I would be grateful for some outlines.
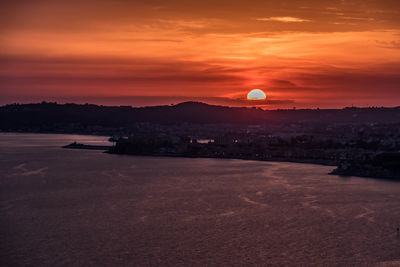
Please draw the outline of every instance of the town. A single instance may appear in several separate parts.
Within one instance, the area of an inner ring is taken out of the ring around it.
[[[114,145],[109,149],[109,153],[141,155],[225,158],[313,163],[338,166],[334,173],[342,175],[350,175],[389,178],[399,178],[400,128],[400,108],[351,108],[324,110],[317,109],[295,110],[264,110],[257,108],[235,108],[209,105],[196,102],[188,102],[175,105],[138,108],[128,106],[114,107],[91,105],[45,103],[21,105],[16,104],[0,107],[0,131],[7,132],[68,133],[113,136]],[[71,145],[75,148],[86,148],[82,146]]]
[[[258,125],[239,126],[235,125],[193,125],[189,124],[169,126],[145,123],[139,123],[128,136],[116,138],[116,144],[111,148],[110,153],[142,155],[226,158],[314,163],[330,165],[338,165],[337,174],[367,176],[377,176],[387,178],[395,178],[399,177],[400,125],[376,124],[358,125],[350,124],[319,125],[307,123],[296,123],[270,126]],[[387,159],[376,167],[372,163],[377,156],[381,157],[385,154]]]

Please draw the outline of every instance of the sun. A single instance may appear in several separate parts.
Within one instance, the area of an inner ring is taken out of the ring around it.
[[[266,95],[262,90],[258,89],[254,89],[252,90],[248,93],[247,98],[249,100],[264,100],[266,99]]]

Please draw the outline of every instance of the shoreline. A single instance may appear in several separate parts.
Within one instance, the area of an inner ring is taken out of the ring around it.
[[[175,154],[167,154],[145,153],[140,154],[126,153],[117,153],[109,150],[113,146],[101,146],[83,145],[76,147],[71,147],[71,143],[66,145],[62,146],[62,148],[73,149],[80,149],[101,150],[105,153],[116,155],[138,156],[153,157],[198,158],[221,159],[228,159],[245,160],[252,161],[275,162],[283,162],[305,164],[312,164],[317,165],[335,167],[327,174],[334,175],[345,177],[355,177],[368,178],[390,180],[395,181],[399,181],[399,177],[389,177],[385,175],[381,177],[380,176],[362,175],[362,172],[356,171],[357,172],[342,171],[337,163],[328,160],[308,159],[300,159],[278,158],[274,158],[262,159],[254,157],[236,157],[222,156],[195,155]],[[63,135],[79,135],[83,136],[106,137],[110,137],[107,135],[88,133],[76,133],[54,132],[18,132],[0,131],[0,134],[24,134]]]
[[[327,175],[335,175],[341,177],[348,178],[355,177],[362,178],[383,180],[394,181],[400,181],[398,178],[384,177],[373,176],[363,175],[358,175],[355,173],[347,173],[338,171],[338,165],[331,162],[314,160],[298,160],[278,158],[270,159],[264,159],[231,157],[220,157],[200,156],[178,155],[153,154],[131,154],[115,153],[107,151],[102,152],[104,153],[123,156],[153,157],[161,157],[184,158],[193,158],[216,159],[229,159],[250,161],[265,162],[290,163],[306,164],[317,165],[321,166],[334,167]]]
[[[245,160],[249,161],[272,162],[284,162],[306,164],[312,164],[326,166],[337,167],[337,165],[332,162],[321,160],[308,160],[286,159],[280,158],[262,159],[247,157],[218,157],[195,155],[173,154],[140,154],[120,153],[116,153],[109,150],[113,146],[99,146],[87,145],[76,143],[78,144],[70,144],[62,146],[61,148],[68,149],[74,149],[97,150],[101,150],[105,153],[113,155],[132,156],[155,157],[160,157],[183,158],[198,158],[221,159],[226,159]]]
[[[87,145],[79,143],[74,142],[74,143],[68,145],[62,146],[62,148],[71,149],[81,149],[98,150],[109,151],[109,148],[110,150],[112,146],[93,145]]]
[[[286,162],[293,163],[308,164],[312,164],[326,166],[337,167],[337,165],[331,162],[324,161],[320,161],[306,160],[286,159],[280,158],[262,159],[242,157],[215,157],[209,156],[191,155],[187,155],[165,154],[136,154],[120,153],[116,153],[105,150],[104,153],[115,155],[130,156],[156,157],[161,157],[184,158],[197,158],[220,159],[226,159],[245,160],[249,161],[272,162]]]
[[[349,178],[353,177],[375,179],[381,180],[396,181],[400,181],[397,177],[384,177],[374,176],[362,175],[355,173],[338,171],[339,166],[331,162],[314,160],[307,160],[285,159],[281,158],[267,159],[247,158],[243,157],[244,158],[234,157],[219,157],[201,156],[179,155],[152,154],[132,154],[114,153],[109,151],[105,151],[102,153],[125,156],[153,157],[191,158],[217,159],[229,159],[250,161],[267,162],[290,163],[307,164],[324,166],[331,167],[335,167],[327,175],[335,175],[341,177]]]
[[[188,155],[164,154],[129,154],[117,153],[111,152],[106,149],[104,153],[116,155],[140,156],[153,157],[170,157],[193,158],[200,158],[223,159],[228,159],[249,160],[271,162],[287,162],[309,164],[315,164],[319,165],[337,167],[337,165],[331,162],[324,161],[302,160],[284,159],[280,158],[272,159],[262,159],[241,157],[214,157],[210,156]],[[110,137],[107,135],[84,133],[77,133],[55,132],[19,132],[9,131],[11,132],[0,131],[0,134],[46,134],[50,135],[54,134],[61,135],[76,135],[89,136],[93,136]],[[63,145],[62,148],[77,149],[90,149],[88,148],[84,148],[89,145],[84,145],[85,147],[67,147],[71,144]]]

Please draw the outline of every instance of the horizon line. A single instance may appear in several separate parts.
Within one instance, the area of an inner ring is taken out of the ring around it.
[[[295,107],[291,108],[285,108],[265,109],[260,105],[238,106],[233,106],[218,104],[212,104],[200,101],[192,100],[184,101],[177,103],[173,104],[145,105],[141,106],[125,105],[119,105],[99,104],[86,102],[84,103],[67,102],[47,101],[43,100],[38,102],[28,102],[24,103],[20,102],[16,102],[0,105],[0,108],[8,106],[17,105],[36,105],[45,104],[68,105],[82,105],[106,107],[126,107],[135,108],[168,107],[172,107],[188,103],[199,104],[203,104],[209,106],[223,107],[232,108],[240,108],[255,109],[267,111],[272,111],[291,110],[295,111],[304,110],[332,110],[357,109],[395,109],[400,108],[400,104],[399,106],[356,106],[354,105],[350,106],[346,106],[339,108],[310,107],[305,107],[299,108]]]

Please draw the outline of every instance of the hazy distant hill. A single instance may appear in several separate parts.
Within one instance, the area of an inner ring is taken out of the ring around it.
[[[326,109],[280,110],[265,110],[253,108],[244,108],[217,106],[196,102],[186,102],[171,106],[157,106],[136,108],[128,106],[102,106],[87,104],[83,105],[48,103],[44,102],[36,104],[13,104],[0,107],[0,129],[6,131],[41,127],[51,130],[61,125],[78,124],[85,126],[96,125],[107,127],[125,127],[137,122],[147,122],[167,124],[172,123],[221,123],[244,124],[285,123],[300,122],[345,123],[400,123],[400,108],[362,108]]]

